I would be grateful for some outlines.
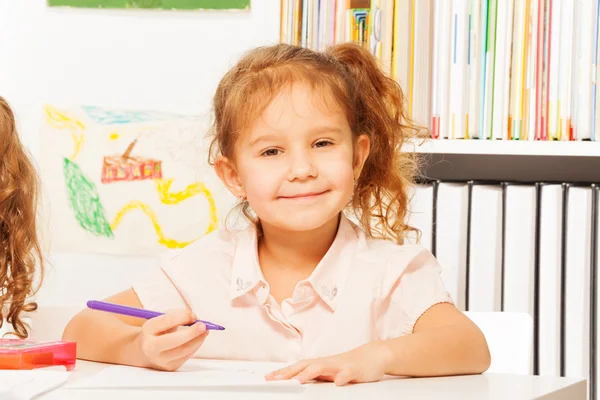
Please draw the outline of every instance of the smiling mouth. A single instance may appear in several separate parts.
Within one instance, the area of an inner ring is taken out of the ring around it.
[[[306,193],[290,196],[281,196],[278,198],[282,199],[291,200],[310,199],[315,198],[324,194],[328,192],[327,189],[326,191],[318,192],[312,192]]]

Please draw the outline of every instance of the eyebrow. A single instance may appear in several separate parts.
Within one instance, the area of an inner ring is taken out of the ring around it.
[[[332,126],[318,126],[310,130],[311,135],[312,134],[318,134],[328,132],[341,134],[342,133],[342,129]]]
[[[342,134],[342,129],[332,126],[318,126],[310,129],[309,134],[313,135],[328,132],[339,134]],[[261,135],[254,138],[249,142],[250,146],[253,146],[258,143],[262,141],[266,141],[273,140],[277,139],[277,135],[273,134],[264,134],[266,135]]]
[[[277,136],[272,134],[267,134],[269,135],[261,135],[251,140],[249,144],[251,145],[249,146],[253,146],[258,143],[262,141],[267,141],[276,139]]]

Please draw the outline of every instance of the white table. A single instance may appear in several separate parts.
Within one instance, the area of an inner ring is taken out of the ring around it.
[[[244,400],[297,399],[342,399],[355,400],[420,399],[432,398],[445,400],[456,399],[464,400],[469,399],[486,400],[505,399],[586,400],[587,382],[582,378],[566,378],[501,374],[483,374],[479,375],[432,378],[390,378],[376,383],[352,385],[338,388],[329,383],[317,383],[310,385],[301,393],[271,392],[255,391],[251,392],[243,391],[234,392],[230,391],[213,392],[194,390],[130,390],[114,389],[98,390],[68,389],[66,386],[40,397],[39,400],[73,400],[77,399],[96,400],[109,400],[130,399],[134,400],[195,399],[234,399],[239,398]],[[108,365],[78,360],[76,369],[69,378],[71,382],[83,376],[97,372]]]

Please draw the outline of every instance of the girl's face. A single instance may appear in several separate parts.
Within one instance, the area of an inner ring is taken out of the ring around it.
[[[353,194],[354,182],[358,177],[369,152],[369,138],[365,135],[359,135],[355,141],[344,112],[338,107],[326,106],[322,98],[312,93],[307,85],[297,83],[275,97],[249,129],[236,140],[234,160],[222,157],[214,164],[218,174],[234,195],[246,197],[250,205],[262,222],[283,230],[302,231],[316,229],[332,219],[347,205]]]

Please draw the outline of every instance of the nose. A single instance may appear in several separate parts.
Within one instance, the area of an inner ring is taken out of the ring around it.
[[[317,176],[317,170],[314,164],[314,160],[305,152],[295,152],[290,155],[289,161],[288,176],[288,181],[300,180],[304,180],[313,177],[313,178]]]

